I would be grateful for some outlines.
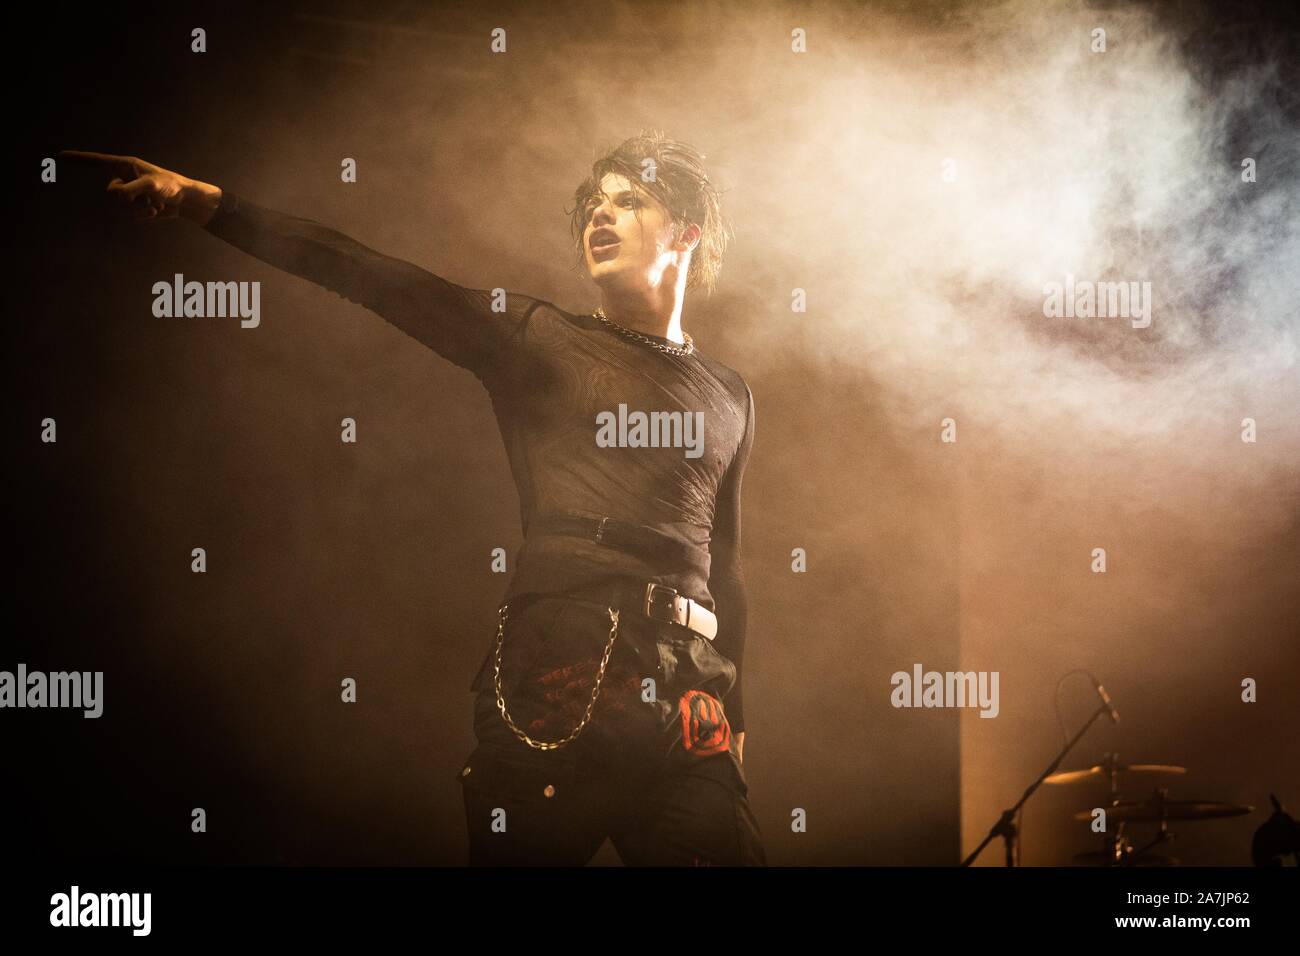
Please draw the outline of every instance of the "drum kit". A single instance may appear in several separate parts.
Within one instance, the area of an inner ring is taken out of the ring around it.
[[[1073,815],[1073,820],[1091,822],[1098,818],[1098,810],[1104,810],[1104,848],[1098,851],[1076,854],[1073,859],[1078,866],[1126,866],[1147,867],[1180,865],[1177,858],[1152,851],[1157,847],[1174,840],[1177,835],[1168,828],[1171,821],[1196,821],[1228,818],[1253,812],[1253,807],[1218,801],[1169,799],[1167,787],[1156,787],[1151,796],[1143,800],[1124,800],[1120,791],[1120,782],[1176,777],[1187,773],[1184,767],[1159,764],[1123,764],[1116,754],[1106,754],[1101,764],[1084,769],[1059,772],[1045,777],[1042,783],[1060,786],[1087,784],[1104,779],[1108,782],[1109,798],[1105,806],[1079,811]],[[1129,824],[1158,823],[1156,835],[1142,847],[1135,847],[1126,828]]]
[[[1109,788],[1108,802],[1103,806],[1079,811],[1072,816],[1077,821],[1091,821],[1105,837],[1100,851],[1077,854],[1073,859],[1078,866],[1178,866],[1179,859],[1151,851],[1175,838],[1169,823],[1220,819],[1253,813],[1254,807],[1217,801],[1169,799],[1167,787],[1155,787],[1151,796],[1143,800],[1128,800],[1121,797],[1120,782],[1177,777],[1187,773],[1185,767],[1160,764],[1124,764],[1116,754],[1106,754],[1101,764],[1079,770],[1057,771],[1062,761],[1096,721],[1104,716],[1117,725],[1121,719],[1107,691],[1090,672],[1080,670],[1090,681],[1101,704],[1013,806],[1004,810],[982,841],[959,865],[971,866],[987,846],[1001,837],[1006,867],[1019,866],[1019,812],[1042,784],[1065,786],[1106,780]],[[1300,823],[1287,814],[1275,795],[1270,795],[1275,814],[1255,833],[1251,854],[1256,866],[1279,866],[1288,854],[1300,865]],[[1126,828],[1137,823],[1157,823],[1157,835],[1144,846],[1135,847]]]

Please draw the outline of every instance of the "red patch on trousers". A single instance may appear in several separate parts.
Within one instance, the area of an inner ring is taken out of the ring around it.
[[[731,739],[731,730],[720,701],[703,691],[692,689],[683,694],[679,701],[679,710],[684,750],[696,756],[707,756],[728,751]]]
[[[587,659],[544,673],[535,679],[536,690],[535,706],[540,707],[540,714],[528,724],[529,734],[561,736],[570,732],[585,716],[599,670],[599,659]],[[640,691],[640,679],[619,663],[611,661],[607,667],[592,714],[592,720],[609,713],[619,714],[628,709],[631,702],[637,699]]]

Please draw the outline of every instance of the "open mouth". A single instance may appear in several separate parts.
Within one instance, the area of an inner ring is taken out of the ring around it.
[[[593,233],[589,241],[593,257],[607,256],[617,249],[619,241],[616,233],[609,229],[600,229]]]

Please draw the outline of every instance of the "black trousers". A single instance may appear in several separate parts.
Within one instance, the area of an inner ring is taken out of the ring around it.
[[[620,610],[619,627],[589,720],[575,739],[558,749],[536,749],[519,739],[506,723],[498,706],[491,652],[477,683],[474,729],[478,743],[457,774],[463,788],[471,866],[579,866],[587,864],[608,837],[627,866],[767,865],[761,833],[748,801],[748,784],[720,701],[735,680],[734,667],[703,639],[677,626],[650,621],[629,608]],[[536,740],[564,739],[585,717],[612,627],[607,609],[595,603],[546,597],[510,614],[502,648],[501,683],[508,711],[518,728]]]

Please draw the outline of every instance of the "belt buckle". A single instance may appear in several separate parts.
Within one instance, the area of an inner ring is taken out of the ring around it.
[[[680,623],[677,619],[676,603],[680,593],[674,588],[653,582],[649,582],[646,587],[644,607],[645,614],[649,617],[656,620],[665,620],[670,623]],[[668,592],[668,605],[671,609],[671,615],[668,619],[658,617],[652,613],[652,608],[656,606],[655,595],[657,591]]]
[[[594,535],[594,540],[598,542],[603,542],[603,537],[607,525],[610,519],[608,516],[603,516],[600,520]]]

